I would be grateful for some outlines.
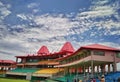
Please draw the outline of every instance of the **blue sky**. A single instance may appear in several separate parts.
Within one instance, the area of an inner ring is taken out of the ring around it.
[[[77,49],[81,46],[91,44],[97,43],[102,44],[113,47],[120,48],[120,1],[118,0],[66,0],[13,0],[0,0],[0,53],[1,59],[11,59],[15,60],[14,56],[21,55],[31,54],[35,54],[39,48],[43,45],[45,45],[49,48],[50,52],[53,52],[61,50],[60,49],[66,41],[68,41],[72,43],[75,49]]]

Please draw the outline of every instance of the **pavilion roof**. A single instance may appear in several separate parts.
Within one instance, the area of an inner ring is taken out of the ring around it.
[[[66,42],[63,46],[59,52],[68,52],[72,53],[75,52],[75,51],[71,43],[70,42]]]
[[[120,49],[115,48],[106,46],[105,45],[97,44],[90,44],[92,45],[83,46],[79,49],[83,48],[88,49],[98,49],[103,50],[116,51],[120,51]]]
[[[82,46],[76,51],[70,55],[64,56],[66,57],[59,58],[56,60],[61,60],[65,59],[74,55],[78,52],[83,49],[94,49],[101,50],[114,51],[120,51],[120,49],[115,48],[106,46],[99,44],[90,44],[92,45]]]
[[[48,48],[46,46],[42,46],[37,53],[39,55],[46,55],[50,54]]]
[[[10,64],[17,63],[15,61],[11,60],[0,60],[0,63],[12,63]]]
[[[28,57],[32,57],[35,56],[33,57],[40,56],[38,57],[45,56],[43,57],[48,56],[46,57],[51,56],[52,57],[56,55],[63,55],[67,53],[71,54],[75,52],[74,48],[73,47],[70,42],[66,42],[63,46],[59,52],[50,53],[47,47],[45,46],[43,46],[38,50],[37,55],[30,55],[30,54],[23,56],[17,56],[15,57],[21,58],[26,57],[24,58]]]

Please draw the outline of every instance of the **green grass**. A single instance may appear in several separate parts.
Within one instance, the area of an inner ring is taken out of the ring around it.
[[[24,80],[12,79],[0,78],[0,82],[30,82],[26,80]]]

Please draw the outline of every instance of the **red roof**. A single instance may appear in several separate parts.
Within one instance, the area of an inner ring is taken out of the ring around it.
[[[42,46],[37,53],[39,55],[44,55],[42,54],[48,55],[49,53],[49,51],[47,47],[46,46]]]
[[[120,51],[120,50],[115,48],[106,46],[99,44],[91,44],[93,45],[82,46],[81,48],[94,49],[106,50],[115,51]]]
[[[62,60],[67,58],[73,55],[74,55],[82,49],[95,49],[102,50],[115,51],[120,51],[120,49],[118,49],[106,46],[99,44],[90,44],[92,45],[84,46],[80,47],[79,49],[70,55],[67,55],[67,56],[56,59],[57,60]]]
[[[0,60],[0,63],[10,63],[12,64],[17,63],[15,61],[11,60]]]
[[[72,53],[76,51],[74,49],[70,42],[66,42],[63,46],[59,52],[72,52]]]

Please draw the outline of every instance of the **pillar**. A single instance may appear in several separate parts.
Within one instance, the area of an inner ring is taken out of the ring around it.
[[[100,65],[101,71],[103,74],[104,72],[104,64],[102,64]]]
[[[95,66],[93,66],[93,73],[95,73]]]
[[[67,74],[70,74],[69,70],[69,66],[67,69]]]
[[[16,58],[16,64],[18,62],[18,58]]]
[[[67,68],[65,68],[64,75],[66,75]]]
[[[113,58],[114,62],[113,63],[113,72],[116,72],[117,70],[116,59],[116,55],[114,53]]]
[[[97,71],[99,74],[99,66],[97,66]]]
[[[3,66],[2,68],[1,66],[1,70],[4,70]]]
[[[88,65],[88,74],[90,72],[89,67]]]
[[[103,67],[103,73],[107,72],[106,71],[105,66],[106,68],[106,64],[104,64]]]
[[[110,73],[110,64],[108,64],[108,73]]]
[[[93,60],[93,56],[94,54],[92,50],[91,53],[91,76],[93,79],[93,72],[94,68],[93,65],[94,67]]]
[[[85,76],[85,65],[84,63],[83,72]]]
[[[77,68],[79,69],[79,73],[82,73],[82,68],[81,67]]]

